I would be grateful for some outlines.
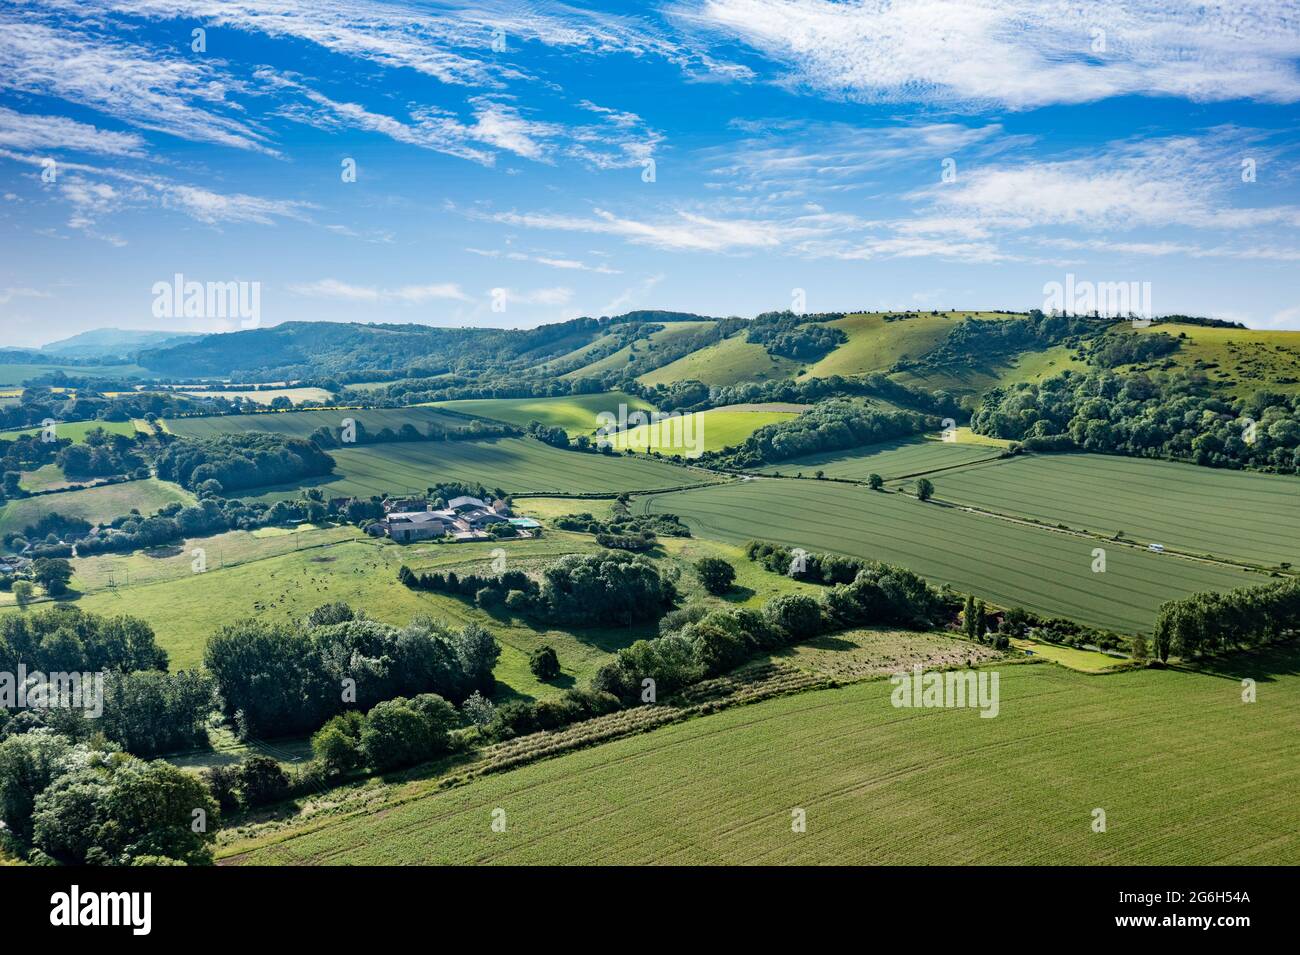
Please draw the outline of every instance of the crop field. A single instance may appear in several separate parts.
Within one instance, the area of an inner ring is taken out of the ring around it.
[[[612,443],[620,450],[631,448],[637,451],[657,450],[664,455],[694,457],[705,451],[719,450],[741,444],[755,431],[764,426],[798,417],[796,411],[740,410],[730,406],[684,415],[680,424],[669,418],[657,425],[647,424],[611,436]],[[689,436],[694,440],[686,443],[685,436]]]
[[[137,429],[132,421],[115,422],[111,421],[89,420],[85,421],[59,422],[55,425],[55,436],[60,439],[69,439],[75,442],[83,442],[89,431],[99,428],[110,434],[134,435]],[[0,432],[0,440],[12,440],[21,435],[37,435],[43,431],[39,426],[31,428]]]
[[[147,516],[170,502],[194,503],[193,496],[177,485],[164,481],[149,479],[50,494],[11,501],[0,507],[0,534],[21,531],[45,514],[52,512],[96,523],[125,515],[134,508]]]
[[[1216,590],[1267,582],[1262,576],[1217,564],[1149,553],[1134,546],[1107,545],[1105,573],[1092,572],[1096,540],[983,516],[894,493],[873,492],[864,487],[828,482],[760,478],[749,481],[637,498],[638,512],[678,514],[698,536],[732,542],[761,539],[814,552],[828,551],[905,565],[937,584],[949,583],[959,591],[973,593],[1000,606],[1022,606],[1032,611],[1126,632],[1149,631],[1161,602],[1197,591]]]
[[[966,708],[894,708],[889,681],[875,680],[738,707],[434,792],[434,782],[387,787],[388,805],[369,795],[366,814],[335,815],[220,849],[225,862],[243,864],[826,864],[897,865],[1298,864],[1300,851],[1300,658],[1290,653],[1241,659],[1242,671],[1262,678],[1259,704],[1242,705],[1238,680],[1190,672],[1139,670],[1095,678],[1048,664],[1000,666],[999,715],[989,720]],[[507,829],[493,833],[490,813],[499,806],[506,811]],[[791,813],[796,806],[806,811],[806,832],[792,832]],[[1093,809],[1106,813],[1106,832],[1093,832]]]
[[[1002,448],[974,443],[951,442],[922,438],[909,438],[874,445],[792,459],[762,468],[760,473],[790,476],[802,474],[811,478],[819,469],[829,477],[865,482],[873,472],[888,480],[964,465],[983,460],[996,459]]]
[[[228,399],[245,399],[258,404],[269,404],[278,397],[285,397],[295,404],[306,401],[317,402],[328,402],[331,397],[329,392],[317,387],[298,387],[294,388],[231,390],[204,390],[189,392],[182,389],[175,389],[180,394],[190,394],[196,397],[220,397]]]
[[[606,356],[560,377],[564,379],[598,377],[609,371],[631,369],[634,373],[638,367],[650,368],[663,361],[659,354],[665,346],[671,346],[675,341],[712,327],[716,323],[709,321],[667,322],[661,330],[651,333],[648,339],[639,340],[632,346],[626,346]]]
[[[382,409],[322,409],[264,413],[260,414],[175,418],[165,420],[165,427],[170,432],[184,437],[201,438],[230,433],[266,432],[306,438],[322,426],[337,432],[345,418],[351,418],[360,424],[367,433],[374,434],[387,427],[395,431],[407,424],[414,425],[423,435],[430,424],[450,430],[469,426],[469,421],[463,417],[446,414],[429,407],[414,406],[404,408]]]
[[[1125,538],[1145,544],[1158,543],[1180,551],[1260,564],[1300,563],[1300,479],[1287,476],[1209,468],[1164,461],[1094,454],[1025,455],[934,476],[935,498],[1110,536],[1122,531]]]
[[[502,421],[522,427],[535,420],[552,427],[561,427],[572,436],[582,433],[591,434],[599,425],[596,415],[605,412],[618,416],[620,404],[626,404],[629,412],[638,410],[648,412],[655,409],[642,399],[619,392],[551,398],[487,399],[458,400],[437,403],[431,407]]]
[[[694,379],[715,387],[729,385],[744,381],[780,380],[794,376],[800,364],[784,357],[774,357],[767,352],[762,345],[748,342],[743,330],[722,341],[698,350],[659,368],[639,376],[637,380],[644,385],[667,384],[675,381]]]
[[[391,443],[329,451],[337,463],[336,476],[319,478],[243,497],[264,500],[296,497],[302,487],[319,487],[329,496],[362,496],[422,492],[428,487],[444,481],[478,482],[510,492],[567,493],[605,493],[675,487],[709,482],[708,474],[649,459],[559,450],[529,438],[507,438],[492,440]]]

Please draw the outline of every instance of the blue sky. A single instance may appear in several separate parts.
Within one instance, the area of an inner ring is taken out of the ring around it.
[[[304,0],[34,0],[0,3],[0,345],[35,345],[97,326],[213,331],[237,327],[231,320],[154,318],[152,286],[181,272],[189,281],[261,283],[261,324],[310,319],[522,326],[649,307],[739,316],[790,307],[799,288],[809,309],[1041,307],[1048,281],[1151,282],[1153,311],[1218,315],[1266,328],[1300,328],[1300,180],[1297,176],[1300,19],[1283,4],[1245,0],[1224,11],[1149,0],[1084,4],[990,0],[834,3],[823,0],[709,0],[577,6],[542,3],[309,3]],[[344,182],[344,161],[356,161],[356,182]]]

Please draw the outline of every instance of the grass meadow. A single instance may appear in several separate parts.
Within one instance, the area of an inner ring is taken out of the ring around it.
[[[92,430],[101,428],[109,434],[135,435],[137,428],[132,421],[115,422],[111,421],[89,420],[86,421],[60,422],[55,425],[55,437],[62,439],[69,439],[75,442],[84,442],[87,433]],[[0,432],[0,440],[12,440],[21,435],[38,435],[43,431],[40,427],[29,428]]]
[[[92,523],[107,521],[127,514],[134,508],[145,516],[172,502],[193,503],[194,497],[176,484],[150,478],[78,490],[65,491],[10,501],[0,507],[0,534],[21,531],[47,513],[56,512],[65,516],[81,518]]]

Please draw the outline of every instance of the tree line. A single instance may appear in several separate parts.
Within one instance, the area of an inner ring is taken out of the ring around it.
[[[1292,636],[1300,622],[1300,581],[1292,579],[1254,587],[1244,587],[1225,592],[1204,592],[1165,602],[1159,609],[1152,639],[1154,653],[1165,662],[1171,654],[1186,658],[1192,658],[1262,645]]]

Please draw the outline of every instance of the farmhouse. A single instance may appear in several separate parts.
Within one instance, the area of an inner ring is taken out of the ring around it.
[[[529,529],[508,518],[509,509],[504,500],[499,500],[490,505],[474,497],[463,496],[452,499],[445,510],[431,510],[426,504],[422,509],[400,510],[394,508],[387,511],[384,518],[369,526],[366,532],[373,536],[387,536],[400,543],[443,538],[449,536],[457,542],[483,540],[491,537],[485,530],[490,526],[509,522],[517,536],[532,536]],[[410,499],[394,503],[422,504],[418,500]],[[530,522],[536,528],[536,522]]]
[[[417,512],[394,512],[387,515],[385,519],[372,527],[382,527],[383,531],[394,540],[402,542],[439,538],[447,535],[449,523],[448,516],[439,512],[427,511]]]

